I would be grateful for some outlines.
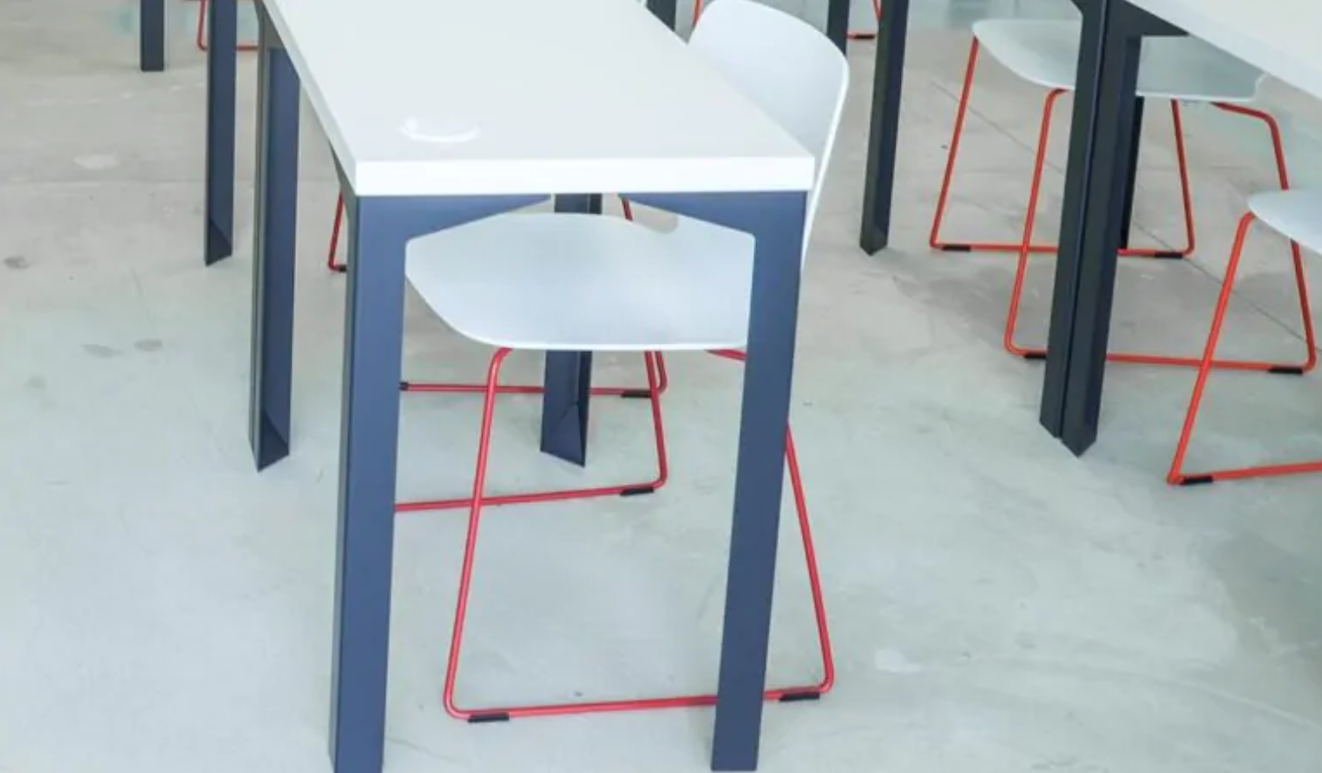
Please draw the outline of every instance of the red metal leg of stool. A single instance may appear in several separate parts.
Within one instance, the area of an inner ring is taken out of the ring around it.
[[[877,38],[877,33],[855,32],[857,33],[849,33],[847,37],[851,40],[869,40]],[[875,17],[879,24],[883,17],[883,13],[882,9],[881,0],[873,0],[872,4],[874,9]]]
[[[196,37],[195,42],[198,49],[204,52],[208,50],[208,45],[206,33],[206,28],[207,12],[209,4],[209,0],[200,0],[196,29]],[[255,44],[247,43],[237,45],[236,50],[243,52],[252,52],[259,49]]]
[[[1239,226],[1203,356],[1178,444],[1167,479],[1171,485],[1190,485],[1205,484],[1220,480],[1289,475],[1322,471],[1322,461],[1252,467],[1191,474],[1183,473],[1184,462],[1196,423],[1208,377],[1215,364],[1215,353],[1246,239],[1256,218],[1251,213],[1243,216]],[[1311,318],[1305,286],[1300,278],[1306,337],[1312,342]]]
[[[500,366],[509,350],[500,350],[493,359],[488,378],[479,449],[456,610],[443,693],[445,712],[456,718],[475,723],[507,720],[519,717],[615,712],[715,705],[716,695],[710,694],[667,698],[554,704],[474,710],[458,707],[454,698],[482,508],[493,501],[484,496],[485,480],[493,412]],[[797,461],[793,448],[792,436],[787,434],[787,459],[803,543],[823,659],[824,677],[818,684],[806,687],[773,689],[766,692],[766,699],[785,701],[816,699],[831,689],[834,683],[834,666],[815,553]],[[654,393],[658,387],[655,369],[649,358],[649,380]]]
[[[929,246],[935,250],[949,252],[970,252],[1019,253],[1022,245],[1018,243],[986,242],[947,242],[942,239],[941,230],[949,202],[955,171],[973,88],[980,50],[979,41],[975,38],[971,43],[959,105],[948,151],[947,162],[929,237]],[[1185,247],[1179,250],[1144,248],[1126,248],[1119,253],[1126,257],[1165,258],[1184,258],[1194,251],[1194,220],[1182,124],[1179,105],[1173,102],[1172,109],[1187,240]],[[1028,248],[1032,254],[1054,254],[1059,248],[1054,244],[1033,244]],[[1049,123],[1051,114],[1049,109],[1043,121]],[[1045,150],[1040,144],[1038,156]],[[1040,186],[1040,174],[1034,177]],[[1049,94],[1048,103],[1053,103],[1054,99]],[[1058,97],[1061,91],[1052,92]]]
[[[1046,354],[1046,349],[1021,347],[1015,343],[1014,338],[1029,256],[1022,247],[1030,241],[1036,214],[1037,192],[1044,163],[1043,148],[1047,139],[1051,106],[1049,97],[1040,143],[1038,159],[1023,240],[1006,323],[1004,345],[1011,354],[1028,359],[1043,359]],[[1298,244],[1292,243],[1291,248],[1297,286],[1300,298],[1308,354],[1303,363],[1280,363],[1238,360],[1213,360],[1211,367],[1220,370],[1248,371],[1298,375],[1311,371],[1317,364],[1317,354],[1308,296],[1302,253]],[[1282,190],[1289,190],[1290,183],[1279,126],[1269,114],[1243,107],[1217,104],[1219,108],[1234,113],[1257,118],[1267,125],[1271,133],[1279,183]],[[1200,367],[1200,358],[1134,353],[1115,352],[1108,354],[1108,361],[1121,363],[1181,367]],[[1182,193],[1186,203],[1186,212],[1191,212],[1191,197],[1180,112],[1177,102],[1172,104],[1172,115],[1176,130],[1176,147],[1181,169]],[[1194,245],[1192,217],[1186,217],[1186,228],[1189,248]]]
[[[347,269],[347,264],[337,261],[338,246],[345,213],[344,195],[340,193],[335,206],[335,213],[328,251],[327,266],[328,270],[338,273],[345,273]]]
[[[632,496],[650,494],[663,486],[668,478],[668,461],[660,399],[658,354],[645,353],[644,358],[649,386],[646,393],[651,405],[658,466],[657,477],[649,482],[558,491],[484,497],[484,505],[493,506],[616,496]],[[394,510],[398,513],[456,509],[470,506],[471,500],[467,498],[448,499],[397,503]],[[485,394],[528,394],[542,391],[540,387],[502,387],[497,383],[488,383],[478,388]],[[471,392],[469,385],[431,385],[438,388],[422,391],[445,392]]]

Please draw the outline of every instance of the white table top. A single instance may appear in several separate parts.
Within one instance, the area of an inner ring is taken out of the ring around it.
[[[710,69],[636,0],[263,0],[345,173],[358,195],[434,195],[806,191],[812,186],[815,161],[794,139]]]
[[[1277,78],[1322,99],[1322,48],[1318,37],[1322,32],[1322,0],[1129,0],[1132,4],[1174,24]]]

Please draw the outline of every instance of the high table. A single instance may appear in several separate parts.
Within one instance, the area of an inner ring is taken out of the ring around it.
[[[602,191],[755,234],[756,248],[712,760],[713,770],[752,770],[757,764],[796,326],[804,212],[816,165],[812,156],[704,63],[640,5],[619,0],[464,2],[457,0],[376,0],[369,15],[358,0],[260,0],[259,104],[250,436],[259,467],[288,454],[300,91],[306,94],[335,154],[347,205],[349,236],[330,743],[336,773],[380,772],[384,740],[406,241],[413,237],[511,210],[554,195],[562,209],[595,209]],[[232,184],[233,110],[232,0],[213,0],[212,30],[209,138],[223,147],[211,157]],[[622,61],[630,67],[603,70],[601,63]]]
[[[1076,454],[1083,454],[1096,440],[1106,355],[1117,250],[1127,242],[1133,203],[1143,102],[1134,96],[1141,36],[1185,34],[1179,27],[1141,10],[1140,6],[1161,4],[1147,0],[1071,0],[1084,17],[1060,237],[1040,418],[1041,424]],[[860,240],[861,248],[873,254],[888,245],[904,59],[910,0],[885,0],[877,47],[872,116]]]

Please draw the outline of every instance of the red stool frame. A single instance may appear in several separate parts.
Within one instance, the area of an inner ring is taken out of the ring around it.
[[[1045,159],[1045,149],[1049,130],[1050,114],[1055,100],[1063,92],[1055,91],[1049,95],[1044,112],[1042,131],[1025,226],[1003,339],[1004,348],[1012,354],[1027,359],[1043,359],[1046,355],[1046,349],[1022,347],[1014,341],[1020,305],[1031,252],[1030,246]],[[1217,369],[1292,374],[1302,374],[1316,366],[1316,355],[1310,338],[1307,360],[1301,363],[1278,363],[1236,360],[1214,360],[1211,366]],[[1215,104],[1218,109],[1257,118],[1267,125],[1271,135],[1280,189],[1289,190],[1290,184],[1279,127],[1273,117],[1260,111],[1235,105]],[[1108,361],[1135,364],[1182,367],[1200,367],[1200,358],[1116,352],[1108,354]],[[1300,247],[1292,243],[1292,254],[1298,277],[1298,290],[1302,306],[1307,312],[1308,300]],[[1176,124],[1180,127],[1178,106],[1172,103]],[[1189,196],[1186,182],[1185,197]]]
[[[1241,218],[1204,353],[1198,364],[1199,370],[1177,447],[1167,479],[1168,484],[1180,486],[1207,484],[1220,480],[1227,480],[1290,475],[1322,471],[1322,461],[1272,465],[1194,473],[1183,472],[1186,454],[1193,435],[1207,380],[1211,370],[1216,366],[1215,354],[1246,240],[1256,219],[1254,214],[1250,213]],[[1309,358],[1301,368],[1283,372],[1302,373],[1312,370],[1317,362],[1316,344],[1300,248],[1298,244],[1291,242],[1294,255],[1295,275],[1301,298],[1301,308],[1306,342],[1309,348]]]
[[[1019,244],[993,243],[952,243],[941,241],[939,234],[947,203],[977,64],[980,47],[976,37],[971,45],[965,79],[941,191],[929,241],[934,249],[953,252],[985,251],[1018,253],[1018,262],[1003,335],[1003,347],[1011,354],[1026,359],[1044,359],[1046,349],[1021,346],[1014,341],[1030,255],[1057,252],[1057,246],[1032,244],[1032,240],[1046,159],[1053,110],[1060,97],[1068,92],[1059,88],[1049,91],[1045,99],[1023,234]],[[1184,258],[1191,254],[1195,246],[1195,229],[1181,110],[1178,102],[1172,100],[1171,109],[1185,218],[1186,247],[1175,251],[1135,248],[1120,251],[1123,256],[1157,258]],[[1258,119],[1266,125],[1271,136],[1279,184],[1283,191],[1291,187],[1279,125],[1269,113],[1239,105],[1213,103],[1219,110]],[[1211,367],[1219,369],[1296,374],[1307,372],[1317,365],[1311,339],[1308,359],[1302,363],[1275,363],[1254,361],[1214,360]],[[1181,367],[1199,367],[1200,358],[1133,353],[1113,352],[1106,357],[1110,362]],[[1303,280],[1302,258],[1298,245],[1291,245],[1299,277],[1299,290],[1302,304],[1307,307],[1307,290]]]
[[[206,33],[207,10],[209,4],[209,0],[200,0],[196,29],[196,37],[195,41],[197,48],[201,51],[206,52],[208,48]],[[243,52],[253,52],[258,50],[258,45],[250,43],[241,43],[236,46],[236,50]]]
[[[652,481],[591,488],[484,497],[483,504],[494,506],[604,497],[609,496],[633,496],[650,494],[663,486],[668,478],[668,460],[660,400],[662,388],[659,374],[664,372],[660,353],[643,353],[648,376],[648,388],[644,390],[632,390],[613,388],[594,389],[593,394],[648,398],[651,402],[655,436],[658,468],[657,476]],[[500,386],[489,382],[483,385],[455,384],[418,384],[403,382],[400,389],[405,392],[464,394],[482,393],[488,396],[488,404],[493,395],[508,394],[541,394],[545,389],[534,386]],[[471,497],[396,503],[394,512],[401,513],[457,509],[472,506]],[[489,442],[489,437],[484,433],[484,442]]]
[[[991,252],[1018,253],[1021,247],[1020,243],[996,242],[949,242],[941,239],[941,230],[948,204],[979,58],[980,43],[975,37],[970,46],[963,85],[939,197],[929,237],[929,244],[932,249],[949,252]],[[1123,256],[1158,258],[1183,258],[1193,253],[1195,246],[1195,227],[1181,115],[1178,103],[1172,101],[1172,114],[1185,220],[1186,246],[1179,250],[1169,250],[1145,248],[1128,248],[1121,251]],[[1047,94],[1037,156],[1038,163],[1030,196],[1030,206],[1036,201],[1046,149],[1053,106],[1064,90],[1056,89]],[[1057,245],[1038,244],[1029,247],[1031,253],[1056,253]]]
[[[709,694],[664,698],[548,704],[474,710],[458,707],[454,697],[483,506],[496,503],[484,493],[495,398],[499,393],[498,379],[501,367],[510,350],[501,348],[494,355],[489,366],[480,439],[469,517],[461,575],[443,693],[445,711],[453,717],[473,723],[504,721],[519,717],[616,712],[715,705],[717,695]],[[798,464],[791,433],[787,430],[786,458],[799,521],[818,631],[818,640],[823,660],[824,677],[815,685],[767,690],[765,699],[785,702],[816,699],[830,690],[834,683],[834,664],[815,551]],[[661,431],[658,372],[654,356],[648,353],[646,360],[657,438],[658,453],[664,458],[664,441]],[[724,358],[743,361],[744,353],[736,351],[712,352]]]

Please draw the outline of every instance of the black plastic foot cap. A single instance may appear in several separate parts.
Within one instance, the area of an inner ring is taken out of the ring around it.
[[[620,497],[630,497],[648,495],[653,494],[655,490],[653,487],[636,487],[624,489],[620,493]]]
[[[964,244],[943,244],[938,247],[939,250],[944,252],[963,253],[967,253],[972,252],[972,245]]]
[[[1033,361],[1041,361],[1046,359],[1046,352],[1029,352],[1023,355],[1023,359]]]
[[[1215,478],[1210,475],[1198,475],[1186,477],[1180,480],[1179,485],[1188,487],[1189,486],[1209,485],[1215,482]]]
[[[646,389],[628,389],[621,392],[620,397],[623,399],[650,399],[651,395],[650,391]]]
[[[818,701],[821,697],[820,692],[814,691],[789,693],[782,696],[779,701],[784,703],[795,702]]]
[[[1268,372],[1272,374],[1293,375],[1304,375],[1304,368],[1297,366],[1272,366]]]
[[[510,719],[510,714],[503,712],[495,712],[497,713],[475,714],[469,717],[467,721],[471,724],[479,724],[503,722],[508,722]]]

